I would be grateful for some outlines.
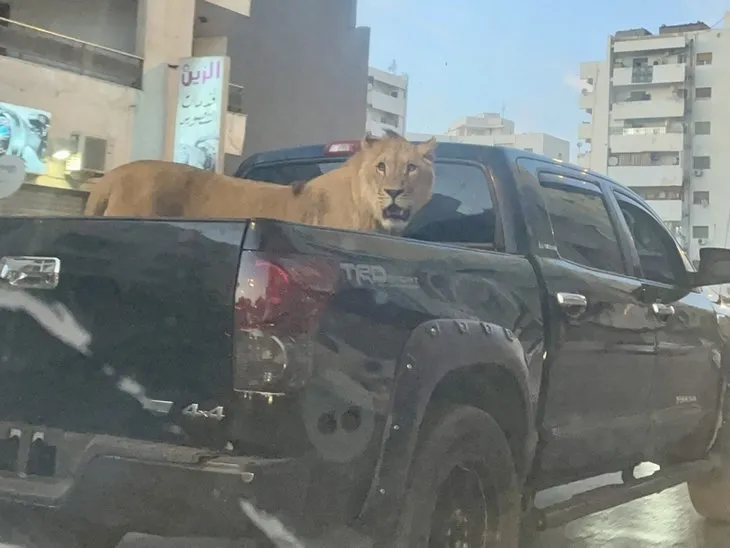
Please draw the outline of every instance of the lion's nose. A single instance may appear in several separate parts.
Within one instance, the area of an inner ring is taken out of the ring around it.
[[[394,200],[404,192],[404,190],[402,189],[385,189],[386,194],[391,197],[392,200]]]

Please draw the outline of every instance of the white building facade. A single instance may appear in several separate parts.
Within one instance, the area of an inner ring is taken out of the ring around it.
[[[438,142],[457,142],[469,144],[492,146],[502,146],[520,149],[540,154],[563,161],[568,161],[570,152],[570,142],[545,133],[515,133],[515,125],[513,121],[506,119],[495,113],[483,113],[475,116],[468,116],[455,120],[444,134],[408,133],[407,138],[413,141],[422,141],[435,137]]]
[[[368,71],[367,104],[367,115],[366,130],[376,135],[382,135],[383,131],[388,129],[404,135],[406,131],[407,101],[408,93],[408,76],[403,74],[397,74],[370,67]]]
[[[727,13],[724,28],[712,28],[701,22],[684,25],[662,26],[655,35],[644,29],[621,31],[609,38],[606,61],[582,63],[579,76],[586,83],[580,97],[580,106],[589,116],[578,128],[579,150],[578,164],[604,174],[630,187],[645,198],[687,249],[691,259],[697,260],[702,246],[727,247],[730,243],[730,188],[725,181],[730,171],[730,134],[726,130],[730,121],[730,56],[730,13]]]

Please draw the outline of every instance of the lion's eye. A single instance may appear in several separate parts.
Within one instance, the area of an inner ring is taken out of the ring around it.
[[[415,172],[417,168],[417,166],[411,163],[410,163],[408,164],[407,165],[407,173],[410,173],[408,174]]]
[[[384,162],[380,162],[376,165],[376,169],[380,172],[384,174],[386,170],[386,166]]]

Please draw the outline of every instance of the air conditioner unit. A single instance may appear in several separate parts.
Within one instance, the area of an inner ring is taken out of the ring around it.
[[[67,174],[81,172],[88,174],[103,174],[106,170],[106,160],[108,145],[107,139],[74,133],[70,138],[72,156],[67,162],[66,170]]]
[[[694,172],[694,176],[697,177],[701,177],[703,174],[703,170],[701,169],[695,169]]]
[[[707,200],[703,199],[702,201],[701,199],[701,206],[704,208],[708,208],[709,206],[709,200]]]
[[[697,241],[698,245],[703,246],[708,244],[707,240],[703,238],[698,238]]]

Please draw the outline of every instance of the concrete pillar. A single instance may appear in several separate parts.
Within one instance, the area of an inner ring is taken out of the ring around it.
[[[196,0],[140,0],[138,17],[137,54],[144,58],[143,89],[136,107],[132,152],[132,160],[157,159],[172,160],[173,152],[174,125],[177,91],[177,66],[180,59],[192,55]]]

